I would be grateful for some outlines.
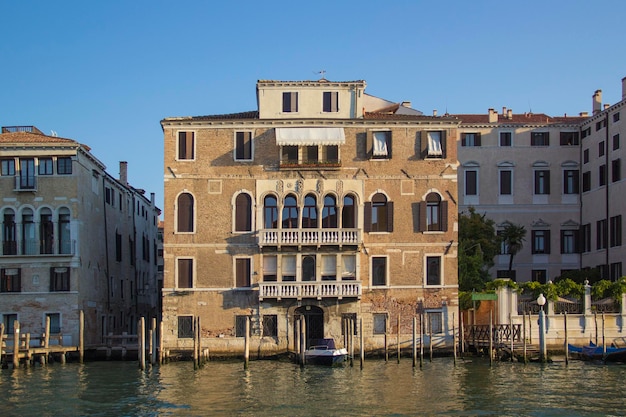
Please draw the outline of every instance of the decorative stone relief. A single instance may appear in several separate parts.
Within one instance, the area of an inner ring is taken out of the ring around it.
[[[276,183],[276,191],[280,194],[282,194],[284,189],[284,184],[282,180],[278,180]]]
[[[341,180],[337,180],[336,185],[336,190],[338,195],[341,196],[343,195],[343,181]]]
[[[303,181],[302,179],[298,179],[295,184],[295,191],[299,194],[301,194],[303,190],[304,186]]]
[[[317,191],[319,195],[322,195],[324,191],[324,181],[320,179],[317,180],[317,186],[316,184]]]

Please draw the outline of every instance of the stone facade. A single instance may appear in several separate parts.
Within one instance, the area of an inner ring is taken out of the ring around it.
[[[51,334],[61,334],[65,344],[74,345],[78,343],[79,310],[85,313],[85,341],[86,346],[102,343],[102,335],[109,333],[135,332],[138,316],[157,317],[156,256],[157,221],[160,213],[152,198],[146,198],[143,192],[127,184],[127,163],[120,163],[120,179],[114,178],[106,172],[105,166],[91,154],[88,147],[74,140],[45,135],[33,126],[4,127],[0,139],[0,161],[2,168],[0,179],[0,220],[2,227],[0,314],[5,328],[11,333],[14,319],[19,321],[22,333],[43,334],[46,316],[51,316]]]
[[[260,81],[256,84],[259,111],[211,116],[165,118],[161,123],[164,133],[165,210],[164,229],[163,349],[170,350],[191,349],[194,317],[200,317],[202,342],[215,355],[241,355],[245,320],[250,320],[252,350],[262,356],[295,349],[295,319],[305,318],[308,340],[332,337],[339,346],[345,344],[347,322],[362,323],[365,347],[369,352],[383,347],[385,329],[396,335],[399,316],[402,335],[411,335],[413,318],[424,312],[425,328],[433,333],[433,343],[451,346],[454,317],[458,317],[457,271],[457,173],[456,140],[459,121],[452,117],[428,117],[409,107],[366,95],[364,81],[336,82],[321,80],[300,82]]]

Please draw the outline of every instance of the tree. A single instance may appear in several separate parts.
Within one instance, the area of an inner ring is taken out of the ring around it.
[[[507,249],[510,258],[509,259],[508,275],[511,279],[513,262],[514,257],[523,247],[523,242],[525,241],[526,231],[523,225],[517,225],[507,221],[506,224],[500,236]]]
[[[486,282],[490,280],[488,271],[494,264],[494,258],[499,250],[499,239],[495,232],[495,222],[487,218],[485,214],[478,214],[473,207],[470,207],[468,213],[462,212],[459,217],[459,246],[458,251],[459,255],[458,259],[459,269],[459,290],[463,291],[482,290]]]

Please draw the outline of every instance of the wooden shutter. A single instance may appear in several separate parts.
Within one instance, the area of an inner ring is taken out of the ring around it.
[[[475,146],[481,146],[481,135],[480,133],[476,133],[475,136]],[[443,140],[442,141],[443,143]]]
[[[421,131],[420,134],[420,155],[421,159],[425,159],[428,155],[428,132],[426,131]]]
[[[235,216],[235,231],[251,231],[251,202],[250,197],[246,194],[239,194],[236,199]]]
[[[190,194],[182,194],[178,197],[177,218],[178,223],[177,226],[177,232],[193,232],[193,222],[194,218],[193,207],[193,198]]]
[[[389,232],[393,232],[394,209],[394,204],[392,201],[388,201],[387,204],[387,231]]]
[[[363,226],[365,232],[369,232],[371,231],[372,211],[372,203],[370,202],[365,202],[364,211],[364,222]]]
[[[550,171],[546,169],[545,174],[544,182],[545,188],[545,194],[550,194]]]
[[[177,286],[180,288],[191,288],[193,284],[192,276],[193,274],[193,259],[178,259],[178,281]]]
[[[388,132],[387,132],[385,136],[386,136],[387,149],[388,155],[387,153],[387,158],[390,159],[392,158],[392,132],[390,131]]]
[[[443,231],[447,231],[448,229],[448,201],[441,201],[440,204],[440,230]]]
[[[246,258],[236,259],[236,287],[250,287],[250,259]]]
[[[373,132],[369,129],[366,133],[366,146],[365,153],[366,159],[371,159],[373,156]]]
[[[467,145],[466,140],[466,133],[463,133],[462,135],[461,142],[461,146],[463,146],[463,147]]]
[[[419,210],[418,208],[419,216],[418,230],[421,232],[427,231],[427,204],[424,200],[418,203]]]

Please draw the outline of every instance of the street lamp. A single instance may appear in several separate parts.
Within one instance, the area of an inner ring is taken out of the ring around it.
[[[545,317],[544,306],[546,302],[545,296],[541,293],[537,299],[537,303],[540,307],[539,316],[539,324],[540,356],[541,363],[545,363],[547,358],[547,352],[545,336],[546,325],[545,324]]]

